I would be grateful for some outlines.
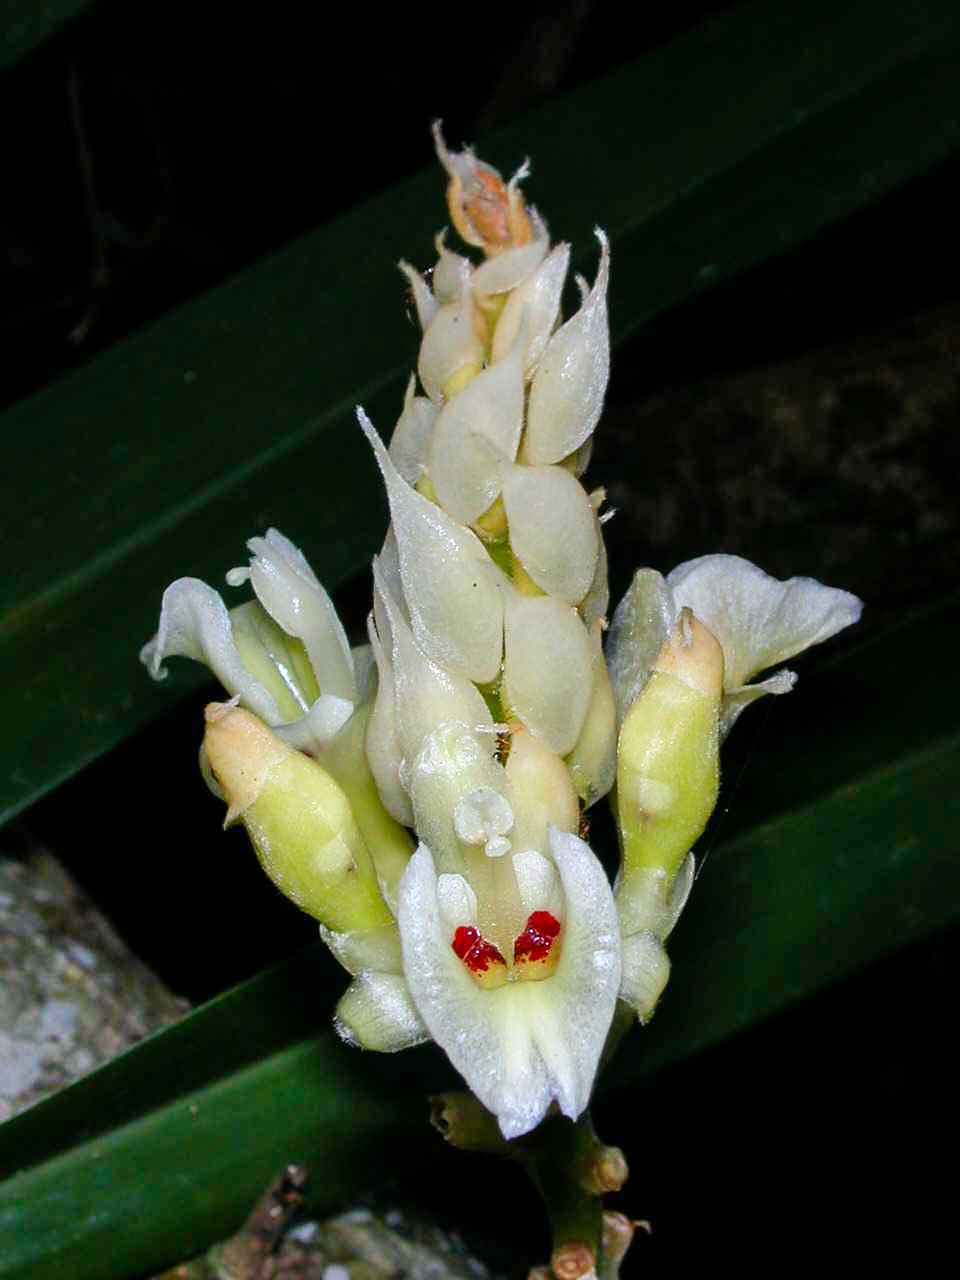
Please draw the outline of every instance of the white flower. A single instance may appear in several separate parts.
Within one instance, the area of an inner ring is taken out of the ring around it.
[[[165,659],[181,655],[207,664],[230,694],[272,727],[283,726],[285,738],[303,750],[327,743],[352,715],[359,693],[355,660],[334,607],[300,551],[276,529],[269,529],[264,537],[250,539],[250,566],[231,570],[226,577],[231,586],[249,580],[258,598],[228,612],[219,594],[198,578],[178,578],[164,593],[157,633],[141,652],[141,659],[156,680],[166,677]]]
[[[573,1120],[586,1108],[620,986],[620,936],[612,893],[604,871],[588,845],[573,834],[550,829],[550,859],[531,852],[513,857],[530,922],[514,944],[519,957],[526,942],[537,955],[545,946],[558,952],[552,971],[542,977],[521,978],[488,988],[476,977],[507,970],[504,956],[484,950],[481,934],[469,950],[466,945],[478,932],[476,898],[467,880],[449,873],[438,877],[430,850],[422,844],[414,855],[400,884],[398,914],[407,984],[421,1018],[481,1102],[496,1114],[505,1137],[515,1138],[536,1127],[554,1101]],[[556,938],[536,933],[536,924],[558,925]],[[547,959],[534,959],[530,964],[547,966]]]
[[[621,720],[646,682],[657,655],[684,608],[688,608],[720,642],[724,660],[724,693],[721,714],[721,735],[726,734],[746,705],[766,693],[782,694],[793,688],[797,674],[784,669],[761,681],[748,684],[754,676],[835,635],[859,619],[863,603],[851,593],[826,586],[806,576],[779,581],[741,557],[716,553],[682,563],[665,578],[652,569],[639,570],[613,617],[608,648],[608,660]]]

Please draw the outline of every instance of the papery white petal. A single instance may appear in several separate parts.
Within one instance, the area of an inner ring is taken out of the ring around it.
[[[523,375],[524,331],[522,327],[513,349],[504,360],[485,369],[443,407],[436,422],[429,453],[429,473],[437,499],[443,508],[462,524],[474,521],[492,504],[500,492],[502,464],[515,458],[523,425],[524,391]]]
[[[368,643],[351,647],[351,653],[357,690],[358,705],[363,705],[372,697],[376,689],[376,668],[372,646]]]
[[[785,668],[766,679],[749,684],[735,687],[725,691],[720,712],[720,731],[721,739],[727,735],[744,709],[759,698],[767,694],[780,695],[791,691],[797,680],[796,673]]]
[[[366,744],[367,758],[382,801],[389,814],[404,826],[412,826],[413,816],[409,795],[401,780],[402,753],[397,722],[396,700],[392,664],[392,632],[385,633],[374,627],[372,614],[368,621],[368,631],[378,671],[378,686],[374,704],[367,727]]]
[[[525,376],[529,379],[546,346],[557,320],[564,281],[569,261],[569,244],[559,244],[532,274],[510,294],[496,326],[493,339],[491,357],[493,364],[505,358],[512,348],[522,323],[526,320],[527,328],[526,350],[524,360]]]
[[[565,761],[577,792],[587,809],[610,791],[616,779],[617,757],[617,715],[612,685],[602,650],[602,629],[599,620],[591,626],[589,633],[593,654],[593,681],[588,709],[578,740]]]
[[[400,975],[402,971],[402,952],[397,925],[392,922],[374,929],[337,932],[321,924],[319,928],[322,939],[339,963],[351,974],[356,975],[366,970]]]
[[[400,475],[412,486],[416,485],[425,469],[432,435],[438,412],[437,408],[427,397],[419,397],[414,394],[415,376],[411,375],[405,398],[404,407],[390,440],[389,453]]]
[[[509,704],[522,721],[558,755],[564,755],[572,749],[582,729],[592,690],[592,655],[588,633],[576,612],[562,601],[549,596],[525,597],[511,592],[507,598],[505,617],[504,687]]]
[[[398,474],[378,435],[361,409],[357,409],[359,421],[372,446],[385,480],[397,544],[403,589],[416,642],[426,655],[453,671],[481,684],[491,681],[500,669],[503,640],[503,606],[497,572],[478,537],[454,521],[436,504],[415,491]]]
[[[606,619],[609,606],[608,560],[603,539],[598,526],[598,555],[593,579],[586,595],[580,603],[579,611],[586,627],[590,631],[596,622]]]
[[[474,365],[479,369],[483,364],[484,350],[475,328],[473,300],[469,288],[465,287],[459,299],[440,306],[425,332],[419,353],[418,368],[421,382],[430,399],[439,405],[443,403],[447,382],[465,365]]]
[[[822,642],[859,619],[863,603],[849,592],[830,588],[808,577],[795,577],[785,581],[775,579],[745,559],[729,555],[709,555],[681,564],[668,575],[667,582],[679,607],[688,607],[716,637],[724,652],[726,691],[745,684],[756,673],[782,662],[813,645]]]
[[[674,629],[679,611],[670,588],[659,573],[651,569],[640,569],[635,575],[628,589],[613,615],[607,645],[607,659],[619,717],[622,722],[633,701],[645,685],[665,639]]]
[[[609,251],[605,235],[598,229],[596,233],[601,245],[601,257],[595,284],[578,312],[553,335],[544,351],[531,386],[522,460],[534,464],[555,463],[573,452],[589,438],[599,420],[609,375],[609,333],[606,300],[609,272]]]
[[[164,679],[167,674],[162,665],[169,656],[183,656],[205,663],[231,695],[239,696],[244,706],[270,724],[277,725],[282,719],[276,701],[263,685],[251,676],[241,659],[234,640],[228,611],[219,595],[205,583],[196,578],[180,578],[164,591],[157,634],[141,650],[140,658],[155,679]]]
[[[523,905],[528,914],[538,910],[546,910],[562,921],[564,910],[564,903],[562,887],[556,868],[551,860],[532,848],[513,855],[513,865]]]
[[[686,855],[672,879],[661,865],[634,869],[630,875],[627,893],[622,879],[618,879],[616,893],[621,932],[625,936],[649,931],[662,941],[666,940],[676,923],[690,894],[696,875],[695,857],[691,852]]]
[[[459,926],[476,924],[478,905],[476,895],[469,883],[462,875],[445,873],[439,876],[437,882],[437,893],[440,912],[452,935]]]
[[[647,930],[622,939],[622,974],[620,998],[637,1012],[641,1022],[649,1020],[670,976],[670,961],[660,941],[653,932]]]
[[[357,698],[350,647],[345,632],[332,602],[298,548],[276,529],[269,529],[264,538],[254,537],[247,542],[253,556],[249,569],[250,582],[264,607],[286,633],[303,641],[322,692],[331,693],[352,702]],[[228,580],[235,583],[238,575],[230,574]]]
[[[621,978],[621,942],[615,902],[604,869],[588,845],[573,833],[550,830],[550,850],[560,875],[565,901],[562,947],[556,969],[550,980],[525,985],[561,988],[562,1002],[551,992],[565,1054],[573,1061],[573,1096],[566,1100],[558,1094],[560,1109],[573,1120],[587,1107],[600,1055],[612,1020]],[[549,1064],[553,1055],[548,1054],[543,1033],[538,1031],[535,1039]]]
[[[445,244],[445,233],[441,232],[436,236],[435,244],[439,259],[433,271],[432,282],[434,295],[440,304],[455,301],[460,298],[465,287],[469,285],[473,274],[473,265],[469,259],[448,249]]]
[[[429,848],[422,844],[409,862],[398,892],[398,916],[404,952],[404,969],[412,997],[426,1025],[482,1103],[496,1115],[506,1138],[518,1137],[536,1127],[555,1098],[564,1113],[574,1118],[585,1109],[615,1005],[620,979],[620,942],[612,896],[601,867],[587,845],[565,833],[553,839],[553,855],[560,874],[567,908],[561,953],[554,974],[544,981],[511,983],[491,992],[477,986],[451,948],[449,932],[439,913],[436,876]]]
[[[399,551],[394,529],[391,523],[388,527],[377,561],[382,580],[391,599],[398,607],[402,615],[409,625],[410,617],[403,591],[403,585],[400,567]],[[381,620],[377,614],[378,629]]]
[[[403,976],[369,971],[364,971],[357,976],[339,1002],[333,1024],[338,1034],[349,1044],[382,1052],[396,1052],[429,1040],[429,1034],[414,1004]]]
[[[311,753],[331,742],[351,717],[355,709],[355,704],[331,694],[322,694],[312,705],[307,713],[297,721],[276,728],[277,735],[300,751]]]
[[[509,525],[511,546],[529,576],[545,593],[577,605],[585,596],[594,578],[599,548],[598,527],[593,507],[585,490],[575,477],[562,467],[513,465],[504,471],[503,498]]]
[[[420,274],[409,264],[402,260],[397,264],[410,285],[414,301],[422,331],[426,331],[435,316],[439,305],[429,286]]]
[[[474,272],[473,287],[475,295],[482,296],[507,292],[514,289],[536,270],[546,256],[549,244],[544,227],[544,234],[525,245],[510,248],[482,263]]]
[[[391,665],[397,711],[397,725],[403,754],[410,760],[417,754],[425,737],[439,725],[455,722],[467,725],[474,731],[492,726],[491,712],[481,694],[471,681],[447,670],[427,657],[418,646],[406,622],[392,599],[375,558],[373,568],[377,605],[382,603],[388,623],[392,647]],[[491,753],[494,739],[491,733],[490,737]]]

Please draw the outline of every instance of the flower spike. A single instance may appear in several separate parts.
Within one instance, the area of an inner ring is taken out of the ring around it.
[[[158,630],[141,655],[155,678],[175,654],[207,662],[232,698],[208,709],[204,766],[276,885],[319,922],[321,935],[352,978],[336,1009],[335,1028],[348,1043],[388,1053],[433,1038],[490,1114],[477,1126],[497,1148],[528,1133],[555,1109],[578,1125],[549,1128],[584,1137],[587,1105],[606,1043],[620,1034],[626,1011],[648,1022],[670,976],[666,942],[694,883],[694,847],[717,801],[721,741],[749,700],[793,687],[792,671],[751,680],[858,620],[860,601],[805,577],[779,582],[737,556],[713,555],[686,562],[667,575],[642,568],[607,624],[609,603],[602,489],[582,484],[609,376],[608,289],[612,254],[602,230],[597,274],[569,319],[561,314],[571,248],[551,244],[546,225],[520,192],[526,164],[508,181],[470,149],[450,151],[437,124],[433,139],[446,176],[449,216],[472,256],[436,238],[437,265],[425,276],[401,262],[422,331],[420,349],[388,447],[360,408],[356,412],[388,491],[391,523],[374,566],[368,645],[352,650],[332,604],[300,550],[274,529],[249,542],[250,562],[226,575],[229,586],[250,586],[254,596],[231,611],[204,582],[180,578],[164,594]],[[614,884],[587,841],[589,808],[609,793],[614,801],[622,858]],[[553,1273],[587,1274],[597,1261],[595,1244],[563,1239],[554,1254]],[[591,1195],[623,1181],[622,1157],[600,1173],[582,1162],[566,1172]],[[629,1241],[630,1223],[607,1230],[611,1257]]]

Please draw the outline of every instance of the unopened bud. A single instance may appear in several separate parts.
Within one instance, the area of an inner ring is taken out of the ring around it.
[[[209,764],[229,805],[227,821],[242,819],[264,870],[281,891],[305,911],[336,932],[370,929],[391,920],[378,888],[372,861],[343,790],[317,762],[286,744],[252,713],[227,703],[207,706],[204,746]]]
[[[447,195],[448,206],[453,224],[466,243],[483,249],[490,256],[510,247],[526,244],[533,238],[533,227],[517,184],[526,171],[522,169],[508,185],[495,168],[478,160],[472,151],[450,152],[446,146],[438,122],[433,130],[437,153],[450,178]]]
[[[569,1242],[556,1249],[551,1257],[551,1269],[556,1280],[583,1280],[596,1274],[596,1252],[584,1242]]]
[[[620,1148],[595,1141],[578,1174],[578,1180],[582,1188],[590,1194],[599,1196],[621,1190],[627,1180],[629,1172],[625,1156]]]
[[[607,1280],[612,1280],[619,1275],[620,1267],[633,1239],[637,1227],[643,1227],[649,1231],[649,1224],[632,1221],[623,1214],[615,1211],[605,1211],[602,1216],[601,1237],[601,1249],[603,1260],[603,1273]]]
[[[619,736],[617,777],[619,821],[623,846],[623,868],[618,898],[621,916],[630,915],[630,932],[645,928],[658,929],[654,916],[662,909],[674,878],[686,854],[701,833],[715,805],[718,787],[719,715],[723,683],[722,650],[713,635],[686,610],[654,663],[653,672],[627,713]]]
[[[546,825],[551,824],[560,830],[576,832],[579,819],[579,809],[570,774],[562,758],[549,750],[542,740],[516,723],[512,728],[509,756],[505,767],[514,814],[513,847],[516,852],[531,850],[546,853],[549,848]]]

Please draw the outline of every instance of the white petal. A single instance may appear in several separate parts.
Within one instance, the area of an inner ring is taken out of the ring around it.
[[[351,652],[358,697],[358,705],[364,705],[376,692],[376,669],[372,647],[368,643],[351,647]]]
[[[588,709],[580,735],[566,762],[578,794],[588,808],[610,791],[616,779],[617,755],[617,714],[609,672],[602,652],[600,623],[596,620],[589,632],[593,653],[593,681]]]
[[[332,602],[298,548],[276,529],[269,529],[264,538],[249,539],[248,546],[253,554],[249,570],[250,581],[264,608],[287,634],[302,639],[322,693],[331,693],[352,702],[357,700],[350,645]],[[230,574],[228,580],[235,583],[238,575]]]
[[[358,419],[372,446],[385,480],[396,539],[404,594],[417,644],[425,654],[452,671],[482,684],[491,681],[499,671],[502,651],[503,608],[497,572],[478,537],[454,521],[436,504],[415,491],[399,475],[363,410],[358,408]]]
[[[609,334],[606,299],[609,271],[609,254],[606,236],[598,229],[596,233],[601,245],[601,259],[595,283],[580,310],[553,335],[544,351],[531,386],[526,429],[522,460],[535,464],[555,463],[572,453],[589,438],[599,420],[609,375]]]
[[[668,981],[670,972],[670,961],[660,941],[653,932],[647,930],[624,938],[622,945],[622,975],[620,997],[636,1011],[642,1023],[649,1020]]]
[[[368,622],[368,631],[377,666],[378,682],[376,697],[367,727],[366,744],[367,758],[382,801],[389,814],[403,825],[412,827],[413,813],[409,796],[400,778],[402,754],[397,723],[396,700],[392,664],[392,632],[385,635],[374,627],[372,615]]]
[[[476,365],[479,369],[483,364],[483,346],[475,330],[473,301],[469,289],[465,287],[462,298],[439,307],[424,334],[418,361],[418,370],[422,384],[431,400],[438,404],[443,404],[446,385],[452,376],[465,365]]]
[[[504,685],[509,704],[525,725],[559,755],[566,755],[574,747],[584,722],[592,689],[592,657],[589,636],[579,616],[570,606],[549,596],[524,597],[512,592],[508,598],[505,617]]]
[[[506,471],[503,488],[503,497],[509,525],[511,546],[531,578],[545,593],[577,605],[585,596],[594,578],[599,548],[598,527],[593,507],[586,492],[577,479],[562,467],[513,465]]]
[[[446,873],[439,876],[437,882],[437,891],[440,913],[449,929],[451,936],[458,926],[476,924],[478,905],[476,895],[469,883],[462,875]]]
[[[529,849],[513,855],[513,864],[523,905],[528,914],[538,910],[546,910],[559,919],[563,919],[564,905],[562,887],[556,868],[551,860],[535,850]]]
[[[546,255],[549,245],[548,239],[545,235],[525,245],[510,248],[482,263],[474,272],[473,281],[474,293],[479,296],[497,294],[513,290],[535,271]]]
[[[414,302],[416,308],[422,331],[426,331],[435,315],[439,305],[428,285],[421,275],[410,264],[401,260],[398,265],[410,284]]]
[[[424,738],[438,726],[454,722],[464,724],[474,731],[492,726],[491,714],[481,694],[472,682],[447,670],[427,657],[416,643],[410,629],[391,597],[375,558],[373,568],[377,604],[383,605],[389,629],[392,647],[391,664],[397,711],[397,727],[403,752],[409,761],[420,751]],[[491,735],[490,742],[492,754],[493,740]]]
[[[598,530],[598,554],[594,577],[586,595],[580,604],[579,611],[586,627],[590,630],[597,621],[606,618],[609,606],[608,560],[602,535]]]
[[[402,971],[402,954],[398,929],[394,922],[371,929],[340,932],[332,931],[323,924],[319,925],[321,937],[339,963],[353,975],[369,970],[400,975]]]
[[[422,844],[409,863],[399,888],[398,915],[404,954],[404,969],[412,996],[424,1022],[483,1105],[495,1113],[506,1138],[517,1137],[537,1126],[555,1097],[564,1113],[576,1117],[585,1107],[614,1008],[620,979],[619,940],[612,896],[602,870],[590,849],[571,835],[558,839],[555,855],[570,909],[556,972],[545,981],[512,983],[491,992],[478,987],[451,948],[449,931],[440,916],[436,877],[429,849]],[[581,898],[574,908],[573,893]]]
[[[504,360],[485,369],[443,407],[436,422],[429,453],[429,473],[439,504],[459,522],[469,523],[478,518],[493,502],[500,492],[502,463],[515,457],[523,424],[524,393],[523,372],[523,332],[522,328],[513,349]]]
[[[494,363],[506,357],[512,348],[524,318],[528,326],[524,365],[526,378],[531,376],[544,350],[556,323],[559,313],[561,296],[569,260],[569,245],[561,244],[552,251],[533,274],[523,281],[510,295],[498,320],[493,338],[491,358]]]
[[[473,264],[465,257],[447,249],[444,240],[444,231],[436,237],[436,247],[439,259],[433,271],[431,282],[435,296],[440,305],[460,299],[465,287],[469,285],[473,271]]]
[[[352,716],[355,709],[354,704],[331,694],[324,694],[318,697],[304,716],[290,724],[277,727],[278,736],[297,749],[311,754],[330,743]]]
[[[200,579],[180,578],[164,591],[157,634],[141,651],[141,659],[155,679],[163,679],[167,674],[162,664],[169,656],[183,656],[205,663],[231,695],[239,696],[244,705],[268,723],[276,726],[282,719],[276,701],[263,685],[252,677],[241,660],[233,636],[229,614],[219,595]]]
[[[421,1043],[429,1038],[429,1034],[418,1013],[403,978],[398,975],[366,971],[356,977],[339,1003],[334,1021],[335,1030],[349,1044],[384,1052],[395,1052]]]
[[[511,984],[496,991],[480,990],[452,949],[450,932],[440,915],[436,875],[430,850],[422,843],[411,859],[398,890],[398,920],[403,948],[404,971],[413,1001],[430,1032],[482,1103],[497,1115],[504,1134],[512,1137],[531,1130],[544,1115],[551,1101],[550,1082],[540,1056],[534,1052],[529,1028],[524,1025],[521,1010],[510,999],[515,990],[540,984]],[[516,1010],[520,1017],[509,1016]]]
[[[746,683],[755,674],[779,663],[832,636],[859,619],[863,602],[846,591],[829,588],[811,578],[795,577],[785,581],[776,580],[745,559],[728,555],[711,555],[683,563],[671,572],[667,579],[678,605],[690,607],[703,624],[714,634],[724,651],[725,689],[731,690]]]
[[[720,731],[721,739],[727,735],[744,709],[759,698],[767,694],[783,694],[792,690],[797,680],[796,673],[785,668],[766,679],[749,684],[735,687],[725,692],[720,711]]]
[[[635,574],[631,584],[613,615],[607,646],[607,658],[619,719],[623,720],[631,704],[648,680],[653,664],[668,634],[672,632],[679,612],[669,588],[662,576],[653,569],[641,569]]]
[[[416,485],[425,469],[432,434],[438,411],[435,405],[427,398],[414,396],[415,376],[411,375],[405,398],[404,407],[390,440],[389,454],[401,476],[412,486]]]
[[[565,900],[562,946],[555,973],[547,981],[521,984],[543,989],[555,1017],[555,1026],[548,1029],[545,1018],[534,1029],[534,1039],[559,1085],[561,1057],[566,1064],[571,1086],[566,1096],[557,1088],[557,1098],[561,1111],[573,1120],[587,1107],[599,1059],[614,1013],[621,977],[621,943],[615,903],[604,869],[588,845],[573,833],[550,831],[550,850],[559,872]]]

